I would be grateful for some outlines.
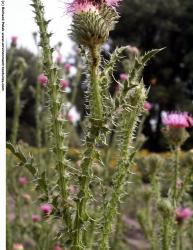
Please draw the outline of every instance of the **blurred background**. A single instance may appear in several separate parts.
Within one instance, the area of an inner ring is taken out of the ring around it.
[[[193,0],[124,0],[120,6],[120,20],[113,32],[111,32],[109,42],[105,44],[103,53],[104,57],[108,57],[108,53],[117,46],[128,45],[139,48],[140,53],[156,48],[166,48],[149,63],[144,72],[144,80],[147,87],[150,88],[148,100],[152,105],[151,109],[144,125],[144,133],[147,139],[143,147],[151,151],[163,151],[167,150],[167,146],[163,143],[160,131],[161,125],[161,115],[162,111],[186,111],[193,115],[193,9]],[[34,137],[36,132],[35,127],[35,100],[33,92],[33,88],[36,84],[38,76],[41,72],[37,66],[39,62],[39,54],[37,44],[39,40],[30,2],[26,0],[7,0],[7,61],[10,55],[12,36],[17,36],[17,42],[14,49],[13,62],[17,60],[18,57],[24,57],[27,64],[25,75],[26,83],[21,95],[22,111],[20,115],[20,124],[17,140],[22,140],[35,147]],[[52,19],[50,26],[50,30],[53,34],[51,41],[56,50],[54,57],[56,63],[63,67],[67,64],[71,65],[70,73],[68,71],[68,80],[70,84],[76,76],[79,59],[78,49],[68,36],[71,21],[71,17],[65,14],[65,3],[62,1],[52,1],[44,0],[46,15],[48,19]],[[81,134],[79,124],[83,120],[85,115],[83,95],[84,87],[81,83],[85,80],[83,75],[79,80],[78,85],[78,94],[75,100],[75,106],[81,119],[76,123],[75,128]],[[7,87],[7,141],[10,138],[13,115],[14,97],[9,85]],[[191,135],[183,149],[189,149],[193,148],[193,137]],[[116,76],[118,80],[120,74],[124,73],[121,66],[117,68]],[[13,72],[15,65],[12,63],[7,73]],[[113,95],[115,83],[112,82],[111,91]],[[193,135],[193,131],[189,129],[190,134]],[[72,142],[76,147],[76,141]]]

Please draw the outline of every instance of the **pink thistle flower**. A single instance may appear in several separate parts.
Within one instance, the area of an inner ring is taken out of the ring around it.
[[[190,218],[193,214],[192,210],[189,208],[177,208],[176,211],[176,220],[179,222],[181,222]]]
[[[63,249],[59,246],[61,245],[56,245],[54,248],[54,250],[61,250]]]
[[[153,105],[149,102],[145,102],[144,105],[144,109],[148,111],[150,111],[152,109]]]
[[[109,6],[118,6],[121,0],[105,0],[106,4]]]
[[[38,78],[38,81],[42,87],[45,87],[47,85],[48,81],[47,75],[46,77],[44,74],[40,74]]]
[[[73,13],[78,14],[82,12],[86,12],[91,11],[98,12],[98,10],[102,4],[104,4],[110,7],[113,7],[118,6],[118,5],[121,0],[88,0],[75,0],[70,4],[69,5],[66,11]]]
[[[16,36],[12,36],[11,39],[11,44],[12,46],[16,46],[17,44],[18,37]]]
[[[22,176],[20,177],[19,178],[19,184],[22,186],[26,186],[28,184],[28,180],[27,177],[23,176]]]
[[[67,80],[61,79],[60,82],[60,87],[64,90],[69,87],[69,82]]]
[[[168,113],[167,111],[164,115],[163,113],[162,122],[163,124],[171,128],[185,128],[192,127],[193,125],[193,121],[192,117],[190,117],[186,112],[182,113],[174,112]]]
[[[124,73],[121,73],[119,77],[119,78],[121,81],[125,81],[128,80],[128,75]]]
[[[40,216],[36,214],[33,214],[32,217],[32,221],[35,222],[39,222],[40,220]]]
[[[64,69],[68,72],[69,72],[72,66],[70,63],[65,63],[64,65]]]
[[[91,1],[81,0],[75,0],[70,4],[69,5],[67,9],[69,13],[70,12],[74,14],[79,14],[83,12],[87,12],[91,11],[94,12],[98,12],[98,7],[91,2],[93,1],[89,0]]]
[[[40,208],[43,213],[47,215],[49,215],[52,211],[53,208],[51,204],[45,203],[46,204],[42,204]]]
[[[24,250],[23,244],[19,243],[14,243],[13,246],[13,250]]]

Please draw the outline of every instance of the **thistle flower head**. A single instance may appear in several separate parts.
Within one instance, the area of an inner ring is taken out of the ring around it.
[[[14,243],[13,246],[13,250],[24,250],[23,244],[19,243]]]
[[[113,28],[118,19],[118,15],[114,7],[118,1],[111,1],[101,0],[75,0],[69,5],[68,10],[69,12],[73,13],[73,19],[71,31],[71,36],[77,43],[90,48],[94,46],[101,45],[108,39],[109,33]]]
[[[45,87],[47,85],[48,81],[47,75],[46,77],[43,73],[39,75],[38,80],[38,81],[42,87]]]
[[[35,222],[39,222],[40,220],[40,216],[36,214],[33,214],[32,217],[32,221]]]
[[[43,213],[47,215],[48,215],[52,212],[52,208],[53,209],[51,204],[45,203],[46,204],[42,204],[40,208]]]
[[[20,185],[22,186],[26,186],[28,184],[28,180],[26,176],[22,176],[18,178],[20,179],[18,180]]]
[[[121,0],[75,0],[71,3],[70,3],[67,9],[68,11],[73,13],[76,14],[82,12],[92,11],[96,11],[103,5],[105,5],[111,7],[118,6],[118,5]]]
[[[16,47],[17,46],[17,42],[18,38],[17,36],[12,36],[11,39],[11,46]]]
[[[148,111],[150,111],[151,110],[153,105],[149,102],[145,102],[144,105],[144,109]]]
[[[183,222],[183,221],[188,219],[193,215],[193,211],[189,208],[177,208],[176,211],[176,220],[179,222]]]
[[[177,112],[170,112],[172,113],[167,112],[163,114],[162,119],[162,123],[167,126],[171,128],[185,128],[192,127],[193,125],[193,118],[190,116],[189,116],[187,112],[181,112],[183,113]]]

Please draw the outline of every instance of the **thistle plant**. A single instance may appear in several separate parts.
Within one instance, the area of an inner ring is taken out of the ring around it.
[[[101,55],[103,45],[107,40],[119,17],[116,8],[118,4],[117,0],[111,1],[107,0],[95,1],[74,0],[68,7],[68,11],[72,13],[71,38],[79,45],[86,60],[87,71],[86,76],[87,92],[85,96],[87,103],[86,109],[88,114],[86,119],[84,148],[79,169],[75,168],[67,159],[68,146],[67,125],[66,117],[61,113],[63,105],[67,106],[66,97],[61,91],[61,81],[58,67],[53,61],[53,49],[50,45],[50,35],[47,31],[49,22],[44,19],[44,8],[40,0],[33,0],[32,6],[34,10],[36,22],[39,28],[42,59],[44,72],[39,78],[39,83],[47,90],[50,122],[50,131],[52,150],[52,157],[55,161],[52,179],[48,178],[46,170],[40,171],[31,156],[27,157],[20,148],[8,143],[8,147],[11,151],[20,161],[20,165],[26,167],[34,178],[37,188],[41,193],[40,200],[48,205],[41,208],[53,207],[49,212],[50,216],[55,215],[55,220],[59,219],[62,225],[58,236],[64,248],[73,250],[88,249],[96,249],[95,240],[98,245],[98,249],[105,250],[110,249],[110,237],[115,218],[116,218],[121,200],[126,194],[125,189],[132,173],[131,169],[137,149],[133,146],[137,127],[140,122],[141,115],[144,110],[144,105],[148,92],[144,86],[142,72],[147,63],[159,50],[153,50],[142,56],[136,53],[133,59],[133,64],[127,68],[127,77],[120,85],[120,92],[112,98],[109,91],[117,65],[126,47],[116,48],[107,61]],[[113,131],[116,135],[116,144],[119,159],[112,180],[112,185],[107,188],[105,179],[94,172],[94,165],[98,164],[101,168],[105,166],[101,150],[109,145],[108,135]],[[75,183],[77,190],[77,194],[71,194],[69,188]],[[98,193],[92,188],[95,183],[99,184],[97,188]]]
[[[14,110],[12,127],[11,136],[11,140],[13,144],[15,144],[17,140],[19,125],[19,119],[21,112],[22,107],[21,98],[21,93],[23,89],[25,86],[26,81],[24,78],[24,73],[27,66],[27,65],[24,59],[22,58],[18,58],[15,63],[15,69],[12,74],[9,80],[9,85],[10,83],[12,94],[13,92],[14,100]],[[15,79],[15,84],[13,83],[13,79]]]
[[[183,207],[187,199],[187,192],[191,179],[192,171],[191,154],[182,158],[181,151],[181,147],[188,137],[188,133],[185,129],[192,126],[193,122],[192,117],[186,113],[172,112],[163,114],[162,122],[164,126],[162,130],[165,138],[171,150],[173,159],[170,161],[163,161],[161,157],[151,155],[143,160],[142,169],[145,176],[144,180],[148,183],[152,190],[153,194],[146,204],[146,208],[142,209],[138,214],[138,218],[143,231],[151,245],[151,249],[161,249],[165,250],[176,249],[186,249],[182,245],[182,239],[184,220],[190,218],[192,214],[191,209]],[[164,168],[171,168],[171,172],[169,175],[166,171],[164,175]],[[161,236],[158,241],[154,241],[159,234]],[[148,206],[151,212],[147,214],[146,209]],[[149,225],[147,217],[151,222]],[[157,223],[153,224],[155,220]],[[180,218],[181,215],[183,219]]]

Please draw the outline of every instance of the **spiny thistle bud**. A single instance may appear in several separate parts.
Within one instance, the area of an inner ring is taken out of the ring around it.
[[[163,215],[164,216],[170,217],[170,216],[174,214],[175,210],[174,212],[172,205],[169,200],[165,199],[163,199],[159,201],[158,204],[158,209]]]
[[[74,40],[79,44],[90,48],[97,45],[101,45],[109,38],[109,33],[113,28],[118,18],[118,14],[115,9],[108,5],[105,1],[101,3],[92,1],[88,2],[80,1],[75,0],[70,7],[74,13],[71,31],[71,35]]]
[[[157,154],[152,154],[146,158],[146,166],[150,167],[149,168],[149,174],[152,175],[156,174],[156,173],[158,170],[162,165],[164,161],[162,157]]]
[[[24,58],[20,57],[18,57],[15,63],[16,67],[19,68],[23,69],[23,70],[27,68],[27,64]]]
[[[163,135],[165,138],[168,144],[172,146],[173,147],[178,147],[182,146],[187,139],[188,139],[189,135],[189,133],[184,129],[186,128],[174,128],[164,127],[163,129],[162,127],[162,131]]]
[[[131,106],[136,106],[136,104],[141,105],[143,105],[144,102],[146,97],[146,90],[143,85],[144,84],[141,84],[139,85],[132,90],[131,89],[130,96],[130,102]],[[140,103],[139,101],[140,99]]]

